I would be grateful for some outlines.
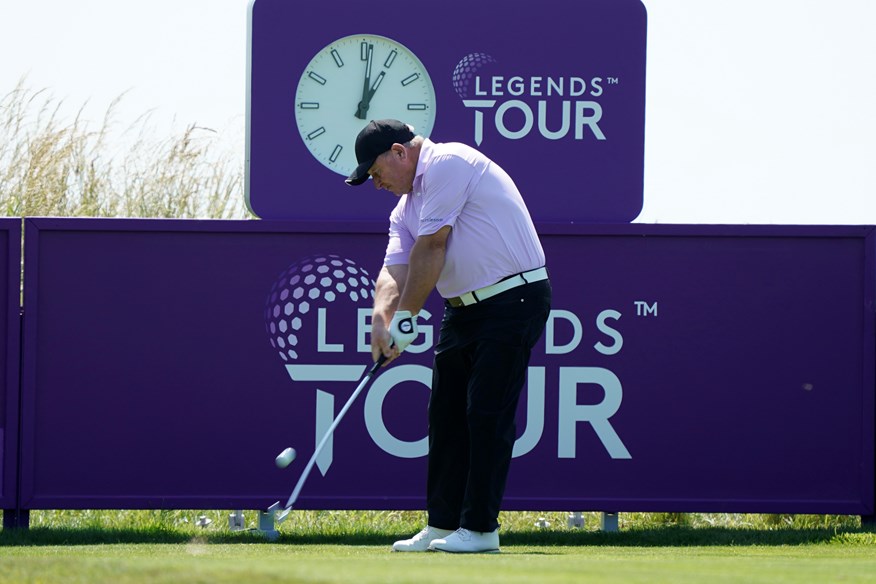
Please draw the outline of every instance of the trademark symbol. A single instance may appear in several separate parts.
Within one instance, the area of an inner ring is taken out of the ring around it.
[[[619,83],[619,78],[615,77],[608,77],[607,79],[608,85],[618,85]]]
[[[648,317],[650,316],[657,317],[658,313],[658,303],[656,302],[650,304],[644,301],[635,301],[636,312],[637,316],[644,317]]]

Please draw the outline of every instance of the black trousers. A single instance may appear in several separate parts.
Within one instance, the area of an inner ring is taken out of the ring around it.
[[[489,532],[498,528],[498,516],[505,489],[516,434],[515,415],[520,394],[524,385],[532,348],[542,334],[550,311],[551,289],[548,280],[523,285],[471,306],[454,308],[446,304],[434,360],[432,388],[429,406],[429,447],[427,493],[428,524],[434,527],[451,530],[461,527],[474,531]]]

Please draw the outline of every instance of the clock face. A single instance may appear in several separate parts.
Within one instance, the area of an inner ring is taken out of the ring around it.
[[[394,118],[413,126],[417,134],[428,137],[434,125],[436,113],[434,88],[428,73],[417,57],[404,46],[388,38],[375,35],[355,35],[339,39],[317,53],[304,70],[298,84],[295,99],[296,122],[303,142],[316,159],[328,168],[344,176],[349,175],[357,165],[354,148],[356,135],[372,119]]]

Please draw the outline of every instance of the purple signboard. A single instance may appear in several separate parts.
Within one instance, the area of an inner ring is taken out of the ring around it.
[[[536,221],[629,223],[642,210],[644,145],[646,13],[641,0],[516,0],[471,2],[463,0],[409,4],[393,18],[363,15],[362,5],[352,0],[308,4],[285,0],[253,0],[250,5],[247,110],[247,201],[252,212],[265,219],[318,220],[384,220],[393,202],[347,186],[342,180],[356,167],[353,149],[356,134],[372,119],[397,118],[415,126],[418,132],[438,142],[460,141],[477,147],[509,171],[520,188]]]
[[[876,260],[872,227],[570,226],[541,226],[554,292],[554,305],[546,332],[534,351],[518,421],[518,436],[504,508],[541,510],[762,512],[874,514],[874,315]],[[263,508],[288,496],[313,448],[370,363],[368,336],[372,283],[380,267],[385,241],[385,224],[34,219],[27,221],[25,347],[22,407],[22,501],[24,507]],[[424,308],[422,336],[394,366],[383,370],[347,414],[301,493],[300,508],[418,509],[424,506],[426,413],[431,356],[443,304],[434,294]],[[300,458],[286,469],[275,468],[274,457],[288,445],[297,448]]]
[[[19,362],[20,334],[21,234],[21,219],[0,219],[0,297],[0,364],[0,379],[4,385],[0,389],[0,509],[12,509],[17,506],[18,468]]]

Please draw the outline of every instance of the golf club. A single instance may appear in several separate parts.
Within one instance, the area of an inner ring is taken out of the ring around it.
[[[386,360],[386,358],[382,353],[377,360],[366,374],[338,414],[315,449],[285,505],[284,509],[275,515],[277,523],[282,523],[290,512],[299,495],[302,488],[314,465],[320,453],[348,410],[356,399]],[[278,501],[267,509],[270,511],[278,511],[280,502]]]

